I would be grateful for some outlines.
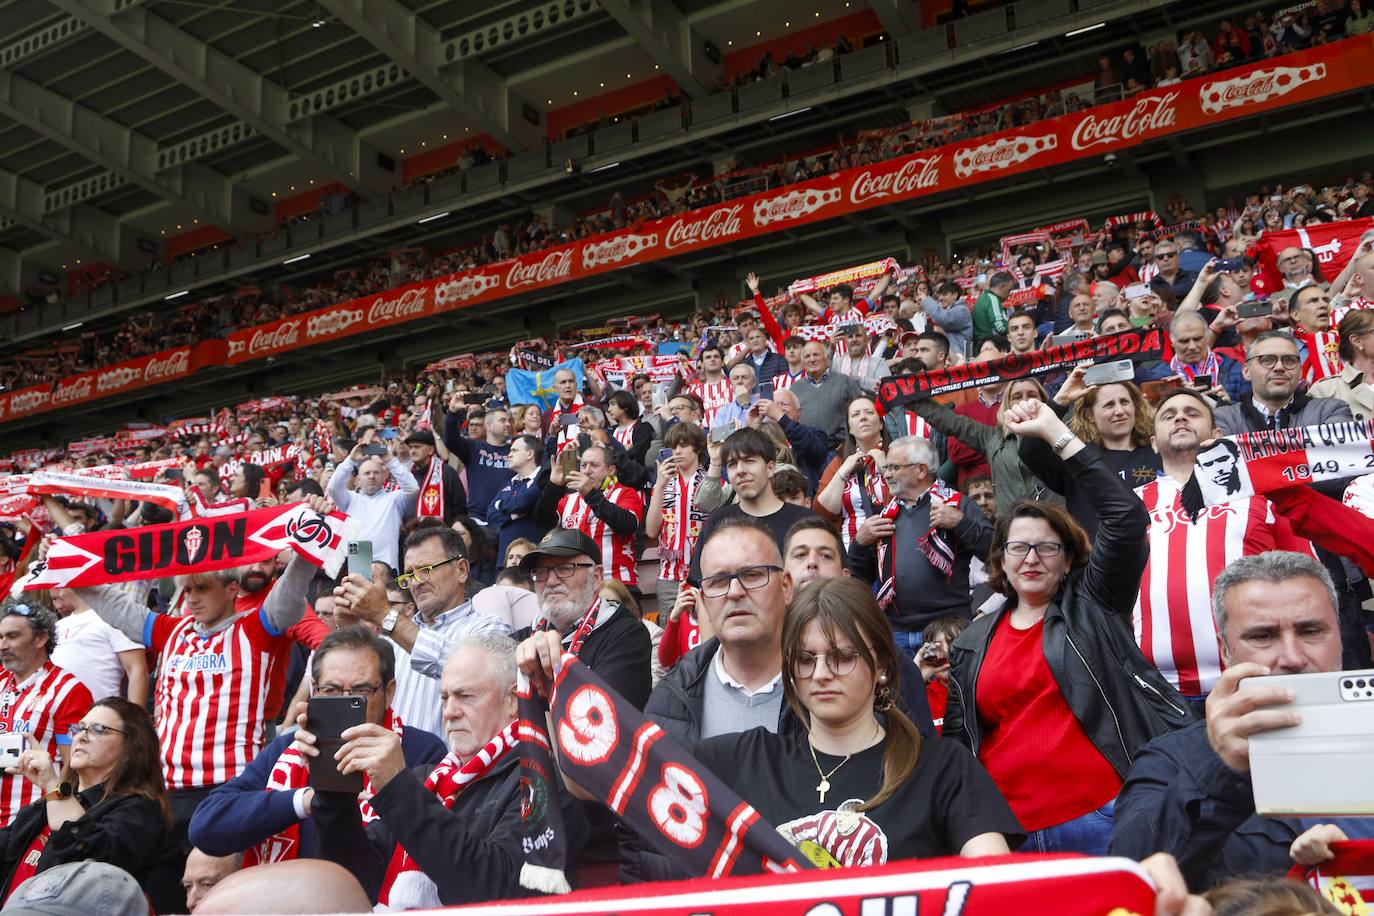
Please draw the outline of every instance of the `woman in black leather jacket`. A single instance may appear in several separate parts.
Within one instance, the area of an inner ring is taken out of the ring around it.
[[[4,870],[0,899],[6,899],[28,877],[64,863],[94,859],[129,871],[146,891],[162,898],[167,882],[162,854],[170,820],[158,741],[152,718],[146,710],[116,696],[96,702],[77,725],[73,726],[68,761],[59,776],[49,755],[40,748],[30,748],[21,755],[15,769],[45,792],[43,798],[19,810],[10,826],[0,830],[0,867]]]
[[[1061,507],[1041,501],[1020,500],[999,518],[988,560],[989,582],[1003,598],[992,601],[951,647],[951,680],[943,735],[968,743],[997,783],[1030,836],[1022,851],[1105,853],[1110,841],[1114,801],[1137,748],[1155,737],[1189,723],[1191,714],[1187,704],[1137,650],[1130,619],[1147,555],[1147,516],[1142,504],[1091,446],[1084,445],[1046,405],[1030,400],[1007,409],[1007,426],[1015,435],[1046,440],[1064,462],[1064,470],[1096,505],[1100,524],[1092,547],[1081,527]]]

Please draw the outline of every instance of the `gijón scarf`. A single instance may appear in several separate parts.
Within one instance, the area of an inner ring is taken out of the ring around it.
[[[417,498],[416,511],[416,518],[442,518],[444,514],[445,497],[444,476],[444,463],[435,455],[431,455]]]

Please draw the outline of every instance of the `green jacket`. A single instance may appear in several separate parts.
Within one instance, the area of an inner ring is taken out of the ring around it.
[[[976,301],[972,314],[973,336],[975,345],[995,334],[1005,334],[1007,329],[1006,312],[1000,299],[989,290],[982,293]]]
[[[916,413],[945,435],[956,437],[965,444],[981,452],[987,457],[992,475],[999,514],[1007,510],[1019,499],[1039,499],[1063,505],[1063,497],[1044,486],[1020,460],[1016,435],[958,414],[949,406],[931,399],[925,399],[914,404]]]

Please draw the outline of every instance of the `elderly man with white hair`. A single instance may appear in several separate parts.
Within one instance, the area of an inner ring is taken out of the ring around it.
[[[328,487],[329,498],[358,525],[356,539],[371,541],[373,560],[387,564],[393,570],[397,569],[401,523],[407,507],[413,507],[420,486],[395,454],[398,440],[392,439],[383,446],[375,428],[365,431],[351,452],[337,467]],[[348,484],[357,470],[357,489],[350,490]],[[398,487],[392,491],[385,488],[389,475]],[[385,450],[383,455],[368,454],[377,447]]]
[[[444,729],[450,752],[436,768],[407,768],[399,737],[392,730],[372,723],[345,729],[337,766],[341,774],[364,774],[374,792],[370,802],[378,818],[365,825],[354,794],[317,791],[312,809],[322,857],[340,864],[357,877],[373,901],[394,910],[458,905],[525,896],[519,880],[524,857],[522,852],[520,768],[514,730],[516,715],[516,643],[505,635],[483,632],[462,639],[451,651],[441,677]],[[570,854],[576,853],[586,832],[579,805],[564,793],[562,811]],[[316,736],[302,729],[296,738],[306,754],[317,757]]]

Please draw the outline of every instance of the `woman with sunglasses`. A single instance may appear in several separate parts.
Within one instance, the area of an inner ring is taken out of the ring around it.
[[[1143,505],[1093,446],[1086,445],[1045,404],[1029,401],[1009,407],[1004,422],[1017,436],[1041,438],[1063,464],[1063,473],[1097,510],[1099,523],[1092,547],[1083,529],[1065,509],[1039,500],[1021,500],[999,514],[987,563],[989,583],[1002,599],[984,604],[981,615],[955,640],[950,652],[951,675],[943,735],[967,744],[982,762],[1031,836],[1025,851],[1105,854],[1111,838],[1114,802],[1137,749],[1147,741],[1191,722],[1187,704],[1139,651],[1132,630],[1132,613],[1148,553],[1146,533],[1149,520]]]
[[[888,622],[867,586],[853,577],[816,580],[799,591],[788,608],[782,631],[782,688],[798,725],[777,735],[765,727],[709,739],[696,746],[695,755],[815,863],[822,866],[874,865],[901,859],[1006,854],[1025,839],[1020,826],[987,773],[962,745],[939,737],[921,738],[911,721],[895,706],[898,684],[897,652]]]
[[[90,859],[111,864],[130,872],[150,893],[175,884],[181,875],[164,875],[158,867],[170,819],[158,741],[152,719],[146,710],[116,696],[96,702],[78,724],[72,725],[69,759],[58,776],[52,759],[44,750],[31,747],[23,752],[13,770],[42,790],[43,798],[21,809],[9,827],[0,830],[0,869],[5,877],[0,899],[6,899],[24,880],[57,865]]]

